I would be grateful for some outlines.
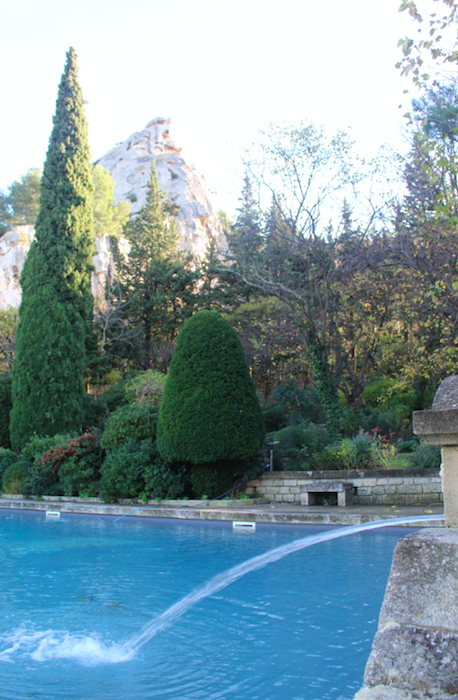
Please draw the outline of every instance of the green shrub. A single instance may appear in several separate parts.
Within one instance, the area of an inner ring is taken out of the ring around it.
[[[130,403],[151,404],[155,406],[159,406],[161,402],[164,388],[166,381],[166,375],[159,371],[149,369],[126,382],[125,386],[126,396]]]
[[[367,468],[371,466],[373,442],[366,433],[361,433],[352,439],[346,438],[335,442],[325,447],[323,451],[317,458],[318,469],[347,470]]]
[[[100,497],[107,502],[114,502],[121,498],[141,498],[145,500],[153,498],[166,499],[176,499],[184,496],[189,491],[189,470],[183,465],[171,466],[164,463],[158,451],[156,442],[153,438],[140,441],[122,444],[108,454],[102,466],[101,472]]]
[[[18,461],[18,456],[15,452],[11,450],[6,448],[0,447],[0,484],[2,480],[5,470],[11,465]]]
[[[145,476],[149,467],[149,474],[151,473],[152,467],[155,463],[162,464],[154,439],[147,439],[140,441],[121,444],[107,455],[103,463],[101,470],[100,497],[107,502],[114,502],[119,498],[135,498],[145,492]]]
[[[406,417],[405,407],[399,407],[394,406],[378,411],[374,409],[346,407],[342,409],[340,420],[340,429],[342,434],[346,437],[352,438],[358,430],[362,430],[365,432],[371,431],[378,427],[383,434],[388,435],[391,430],[400,436],[406,433],[410,429],[409,422]]]
[[[316,465],[317,469],[322,470],[340,470],[345,468],[342,461],[342,452],[346,453],[347,458],[349,458],[351,454],[350,450],[346,451],[346,447],[342,448],[342,442],[346,442],[347,447],[350,440],[347,438],[342,441],[335,442],[324,447],[323,451],[318,456],[317,454]]]
[[[357,435],[350,441],[354,447],[354,457],[351,465],[347,468],[354,469],[360,469],[366,467],[370,464],[373,444],[373,437],[365,431],[359,431]]]
[[[288,419],[281,405],[273,403],[269,403],[262,408],[262,412],[267,433],[277,431],[287,426],[288,424]]]
[[[353,469],[390,468],[396,455],[396,448],[392,441],[394,435],[391,430],[389,436],[384,436],[377,427],[371,432],[360,431],[353,439],[346,438],[336,442],[326,448],[318,460],[322,469]]]
[[[174,468],[169,465],[165,464],[157,452],[158,458],[154,462],[147,465],[144,473],[145,487],[144,492],[148,498],[173,499],[182,498],[189,490],[189,470],[184,466]]]
[[[407,456],[409,467],[416,468],[439,468],[441,463],[441,450],[439,446],[428,445],[422,440],[414,451]]]
[[[387,378],[382,378],[374,381],[363,389],[361,398],[368,407],[380,410],[381,407],[389,407],[403,405],[411,412],[415,409],[417,401],[415,390],[411,383],[403,380],[398,380]]]
[[[317,457],[330,442],[330,436],[325,426],[315,424],[307,421],[301,423],[289,426],[275,433],[274,439],[279,441],[278,450],[282,458],[288,458],[287,470],[311,470],[317,467]]]
[[[398,452],[402,454],[414,452],[418,447],[421,439],[416,436],[409,436],[398,444],[397,447]]]
[[[11,375],[0,376],[0,446],[9,449],[11,447],[9,427],[10,417],[10,412],[12,408],[11,387]]]
[[[14,463],[7,467],[3,475],[2,483],[3,491],[8,494],[22,494],[23,490],[23,484],[33,463],[23,460]]]
[[[157,407],[151,404],[132,404],[121,406],[110,416],[106,422],[103,434],[101,440],[101,445],[105,450],[110,451],[114,450],[122,445],[141,440],[150,439],[154,440],[156,433],[158,415],[158,411]]]
[[[244,353],[235,331],[217,312],[204,310],[193,315],[184,325],[179,335],[167,378],[159,414],[158,429],[158,445],[163,458],[170,463],[213,464],[221,463],[223,471],[227,460],[246,459],[258,453],[262,444],[265,432],[259,401],[246,363]]]
[[[59,479],[66,496],[96,496],[99,490],[100,473],[102,452],[99,439],[93,435],[84,435],[79,438],[63,445],[65,456],[59,467]]]
[[[373,382],[364,389],[361,395],[361,399],[369,409],[375,410],[379,415],[377,426],[387,435],[390,428],[400,435],[411,429],[411,412],[417,408],[421,408],[420,399],[417,395],[413,386],[408,381],[382,378]]]

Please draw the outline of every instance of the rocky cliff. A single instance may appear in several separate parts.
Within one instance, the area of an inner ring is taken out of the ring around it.
[[[176,213],[178,228],[181,235],[181,248],[189,250],[199,257],[203,256],[211,238],[215,238],[221,248],[224,244],[224,238],[220,224],[211,204],[202,176],[198,174],[194,166],[188,165],[181,154],[181,148],[177,148],[170,136],[171,119],[155,118],[147,124],[144,130],[133,134],[98,160],[97,164],[108,170],[115,182],[114,194],[117,201],[126,200],[132,202],[132,215],[138,213],[145,203],[147,186],[153,161],[155,161],[160,186]]]
[[[14,227],[0,238],[0,310],[4,310],[9,307],[18,308],[21,300],[21,289],[19,281],[21,272],[26,258],[27,253],[34,238],[35,232],[32,226],[23,225]],[[94,297],[102,298],[105,290],[106,275],[110,267],[112,259],[109,237],[104,236],[96,238],[96,253],[93,259],[94,269],[92,275],[92,289]]]
[[[96,162],[109,171],[115,182],[115,197],[118,201],[127,200],[132,203],[132,216],[138,213],[146,200],[146,188],[152,164],[155,159],[160,186],[170,207],[176,216],[181,239],[180,244],[181,249],[188,250],[198,257],[203,256],[211,239],[215,239],[220,249],[225,247],[224,235],[211,203],[202,176],[198,174],[194,166],[188,165],[169,135],[171,119],[157,118],[149,122],[143,131],[134,133],[122,143],[118,144]],[[17,226],[0,238],[0,309],[19,306],[21,294],[19,279],[26,256],[35,233],[32,226]],[[93,261],[95,268],[92,279],[93,292],[96,297],[103,295],[106,274],[111,264],[110,246],[108,237],[99,237],[96,241],[96,254]]]

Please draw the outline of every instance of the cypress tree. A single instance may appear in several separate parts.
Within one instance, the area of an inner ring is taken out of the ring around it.
[[[86,361],[86,346],[90,344],[92,317],[91,273],[94,248],[93,217],[93,190],[87,129],[81,89],[78,80],[75,49],[70,48],[59,88],[52,131],[40,186],[40,207],[36,223],[36,238],[31,247],[24,266],[21,278],[22,291],[12,389],[13,403],[10,426],[12,444],[18,450],[33,433],[41,435],[80,430],[82,426],[84,389],[83,378]]]

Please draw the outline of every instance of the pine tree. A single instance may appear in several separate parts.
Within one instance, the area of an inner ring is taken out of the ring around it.
[[[244,178],[244,184],[241,195],[239,199],[240,205],[237,210],[238,214],[232,227],[232,234],[229,238],[229,242],[230,246],[236,253],[240,252],[246,257],[252,257],[258,252],[262,244],[261,227],[261,221],[259,212],[259,208],[255,200],[251,182],[247,172]]]
[[[200,283],[197,295],[197,304],[200,309],[211,309],[223,312],[231,312],[247,301],[255,294],[256,290],[245,283],[237,272],[236,264],[228,265],[222,261],[215,241],[212,239],[206,249],[206,253],[199,266]]]
[[[127,224],[124,234],[130,245],[127,255],[123,255],[115,244],[116,260],[127,322],[136,335],[133,351],[134,363],[144,368],[164,368],[170,360],[171,346],[182,323],[192,312],[195,301],[194,292],[197,274],[191,267],[191,257],[178,251],[179,235],[174,217],[169,218],[163,194],[159,187],[155,164],[153,162],[145,204],[138,216]]]
[[[86,347],[91,336],[92,314],[91,273],[94,248],[93,219],[93,190],[87,128],[81,90],[78,81],[75,49],[70,48],[59,88],[52,131],[40,186],[40,208],[36,224],[36,240],[32,244],[21,276],[22,298],[19,314],[16,355],[13,371],[13,405],[10,426],[12,444],[18,450],[32,433],[53,435],[59,432],[78,431],[82,428],[84,389],[83,379],[86,360]]]

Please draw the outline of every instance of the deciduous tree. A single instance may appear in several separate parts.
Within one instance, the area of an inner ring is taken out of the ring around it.
[[[27,173],[21,177],[20,181],[13,182],[7,193],[0,192],[0,236],[13,225],[18,225],[22,224],[35,225],[36,218],[39,210],[40,178],[41,174],[41,168],[34,168],[27,171]]]

